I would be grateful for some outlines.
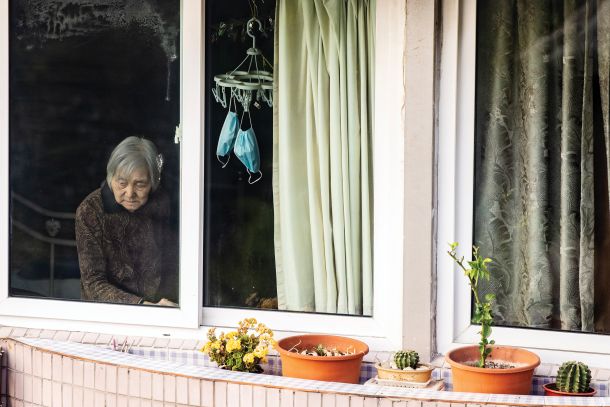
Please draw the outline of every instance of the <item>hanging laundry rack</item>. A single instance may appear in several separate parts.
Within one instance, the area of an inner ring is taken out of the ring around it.
[[[224,74],[219,74],[214,76],[215,86],[212,90],[215,100],[225,108],[229,107],[229,103],[232,97],[242,105],[244,112],[249,112],[252,102],[258,105],[259,102],[266,103],[269,107],[273,107],[273,66],[256,46],[256,38],[252,31],[255,25],[258,25],[259,31],[262,31],[262,23],[256,17],[252,17],[246,24],[246,34],[252,38],[252,47],[247,50],[247,55],[237,67],[231,71]]]

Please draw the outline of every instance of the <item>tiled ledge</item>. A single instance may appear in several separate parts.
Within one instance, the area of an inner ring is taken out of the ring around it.
[[[5,339],[4,346],[8,352],[8,394],[13,406],[142,406],[230,406],[261,406],[294,407],[317,406],[352,407],[416,407],[462,407],[476,405],[510,405],[554,406],[567,405],[610,406],[610,397],[580,398],[557,398],[538,396],[515,396],[444,392],[322,382],[226,371],[215,368],[193,366],[162,360],[154,360],[85,344],[36,338]]]

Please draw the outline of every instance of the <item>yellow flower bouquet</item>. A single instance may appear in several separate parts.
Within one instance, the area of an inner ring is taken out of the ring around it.
[[[217,363],[219,367],[228,370],[258,373],[263,371],[260,364],[266,362],[266,356],[269,350],[275,343],[273,336],[273,332],[263,324],[258,322],[253,318],[247,318],[239,322],[237,330],[216,335],[216,328],[210,328],[207,335],[208,341],[201,350],[203,352],[209,356],[211,360]]]

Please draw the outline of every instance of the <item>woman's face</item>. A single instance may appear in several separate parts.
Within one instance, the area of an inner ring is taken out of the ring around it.
[[[134,212],[145,204],[146,204],[152,186],[147,171],[142,168],[137,168],[130,176],[120,175],[116,175],[112,178],[111,185],[111,189],[114,195],[115,201],[129,211]]]

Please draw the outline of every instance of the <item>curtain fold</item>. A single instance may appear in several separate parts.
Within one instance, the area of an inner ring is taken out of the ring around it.
[[[589,331],[594,331],[595,175],[607,178],[608,174],[594,174],[594,138],[603,137],[609,150],[608,113],[608,59],[610,24],[608,12],[602,16],[602,9],[608,9],[608,1],[538,1],[519,0],[480,3],[478,29],[480,33],[477,45],[477,114],[474,242],[485,255],[493,259],[491,279],[483,291],[496,293],[496,324]],[[594,89],[599,89],[603,104],[594,108]]]
[[[368,0],[277,0],[276,25],[273,182],[275,219],[275,245],[278,303],[280,309],[350,314],[372,315],[372,164],[371,158],[372,126],[372,75],[374,4]]]

